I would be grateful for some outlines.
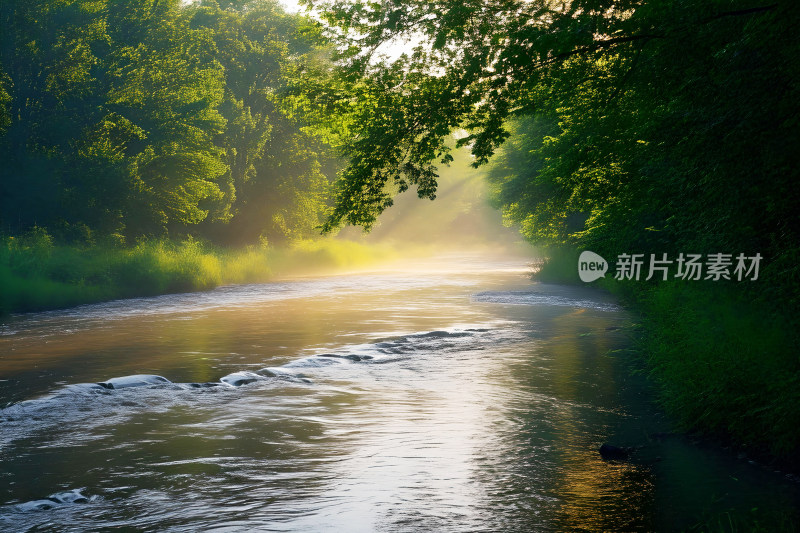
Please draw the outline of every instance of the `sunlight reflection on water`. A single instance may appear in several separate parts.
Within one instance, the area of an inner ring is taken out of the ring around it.
[[[641,390],[608,352],[628,346],[626,336],[616,329],[628,319],[607,297],[585,288],[530,285],[523,260],[498,264],[475,258],[450,259],[421,268],[220,288],[215,291],[123,301],[13,318],[0,342],[1,400],[17,402],[0,412],[0,529],[130,527],[175,531],[512,531],[652,529],[664,519],[657,508],[656,471],[652,462],[607,463],[596,451],[609,438],[641,443],[659,423],[649,420],[651,406],[639,398]],[[173,382],[114,390],[67,387],[132,374],[159,374]],[[79,488],[96,498],[85,504],[57,505],[46,511],[24,511],[18,504]],[[240,386],[221,385],[220,378],[239,372],[254,372],[258,379]],[[218,385],[192,389],[188,383],[210,383]]]

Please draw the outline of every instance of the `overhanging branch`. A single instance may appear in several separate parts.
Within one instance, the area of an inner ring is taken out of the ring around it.
[[[717,14],[703,19],[699,22],[706,23],[723,18],[728,17],[742,16],[747,15],[765,12],[773,9],[777,7],[779,3],[775,3],[766,6],[762,6],[738,10],[723,12]]]

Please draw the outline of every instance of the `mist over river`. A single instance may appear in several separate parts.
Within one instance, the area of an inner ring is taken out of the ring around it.
[[[669,423],[659,414],[643,377],[631,373],[630,317],[610,296],[586,286],[572,287],[532,283],[526,259],[460,254],[370,271],[218,288],[212,291],[126,300],[6,318],[0,327],[0,480],[0,531],[403,531],[679,531],[726,510],[756,508],[789,517],[800,501],[796,485],[773,472],[671,433]],[[597,450],[604,442],[636,448],[628,461],[605,461]]]

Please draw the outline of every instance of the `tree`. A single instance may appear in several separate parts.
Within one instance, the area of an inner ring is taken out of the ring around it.
[[[3,2],[2,12],[4,32],[2,64],[8,101],[4,134],[0,146],[7,164],[3,170],[3,222],[23,228],[38,224],[62,227],[88,225],[105,233],[124,230],[129,236],[163,233],[169,224],[199,222],[209,213],[201,204],[220,195],[217,179],[226,171],[213,137],[225,123],[216,110],[222,95],[222,68],[209,57],[211,41],[199,31],[191,31],[181,19],[180,0],[139,2],[92,2],[73,0],[64,2]]]
[[[326,228],[348,223],[369,227],[397,191],[416,184],[421,197],[435,196],[436,166],[449,160],[444,140],[453,128],[465,128],[470,134],[459,142],[470,146],[477,165],[485,164],[513,132],[515,138],[491,171],[500,204],[532,241],[555,244],[568,243],[614,254],[632,250],[669,252],[683,247],[713,253],[723,249],[759,251],[775,258],[771,272],[800,287],[796,262],[800,220],[793,214],[800,199],[797,187],[797,124],[800,80],[799,44],[793,33],[800,19],[800,6],[794,2],[755,3],[736,0],[612,1],[532,1],[347,2],[311,0],[340,40],[340,61],[356,88],[352,113],[352,135],[344,145],[350,159],[338,185],[338,202]],[[419,42],[413,53],[393,62],[379,59],[380,47],[405,36]]]
[[[286,15],[274,1],[256,0],[190,5],[178,0],[117,0],[7,1],[0,4],[0,21],[3,27],[0,61],[0,155],[5,163],[0,170],[0,223],[4,231],[20,233],[39,224],[61,237],[91,242],[93,235],[115,235],[117,240],[172,234],[206,235],[223,242],[250,243],[264,237],[273,240],[310,235],[328,208],[327,192],[332,161],[314,126],[284,107],[285,91],[290,84],[302,85],[303,66],[309,59],[324,64],[320,50],[325,44],[318,31],[305,17]]]
[[[470,145],[477,164],[484,164],[509,134],[506,125],[507,118],[535,112],[553,116],[576,95],[598,114],[630,90],[633,76],[656,55],[680,63],[685,42],[698,42],[691,36],[700,34],[714,45],[702,47],[704,55],[718,52],[745,26],[790,28],[798,13],[791,1],[765,5],[731,1],[704,2],[692,1],[653,2],[592,0],[567,2],[523,1],[356,2],[309,0],[340,39],[340,61],[353,73],[366,77],[369,89],[361,92],[366,112],[355,110],[358,135],[349,144],[350,162],[339,185],[339,200],[328,227],[345,222],[370,226],[378,213],[391,204],[392,184],[401,189],[409,184],[418,185],[420,197],[435,195],[435,164],[448,160],[442,140],[454,127],[466,127],[471,134],[461,142]],[[410,56],[393,63],[376,60],[376,53],[388,42],[411,38],[421,42]],[[690,55],[702,63],[700,53]]]
[[[0,4],[0,23],[3,29],[0,44],[0,101],[2,121],[0,147],[3,163],[0,184],[0,222],[7,226],[23,228],[53,222],[53,214],[59,211],[60,191],[70,186],[66,181],[67,163],[64,156],[70,148],[74,133],[92,124],[98,117],[93,101],[96,64],[106,36],[101,23],[102,13],[96,6],[77,1],[55,3],[44,1],[25,2],[5,0]]]
[[[217,110],[223,99],[224,69],[214,57],[214,44],[210,32],[190,27],[182,13],[179,1],[126,2],[109,0],[109,29],[114,46],[109,58],[107,108],[128,126],[128,137],[117,136],[128,157],[131,171],[128,193],[125,199],[126,220],[132,234],[161,234],[171,225],[197,224],[208,216],[212,205],[223,196],[219,181],[228,169],[221,150],[214,142],[215,136],[223,133],[226,121]]]
[[[305,68],[312,62],[326,62],[320,55],[326,45],[317,28],[302,16],[285,14],[277,3],[269,1],[219,3],[204,2],[197,8],[187,12],[192,27],[205,29],[212,34],[216,47],[215,58],[222,64],[225,74],[225,96],[220,109],[228,123],[216,142],[224,149],[229,169],[224,178],[227,192],[217,210],[227,215],[208,222],[202,230],[224,242],[240,244],[266,239],[274,241],[313,236],[328,208],[329,181],[324,171],[335,175],[329,151],[308,118],[292,112],[286,96],[290,86],[303,84]]]

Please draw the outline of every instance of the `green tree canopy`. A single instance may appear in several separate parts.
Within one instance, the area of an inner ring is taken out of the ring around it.
[[[611,253],[660,251],[757,252],[770,255],[775,275],[787,276],[796,283],[800,220],[797,216],[798,92],[800,85],[799,40],[794,36],[800,8],[795,1],[757,2],[740,0],[598,1],[521,1],[355,2],[310,0],[339,40],[340,60],[356,85],[348,143],[349,163],[338,184],[338,203],[328,223],[329,230],[345,222],[369,227],[397,191],[416,184],[420,196],[435,196],[437,165],[449,161],[445,139],[457,127],[469,132],[459,143],[470,146],[476,166],[486,163],[498,149],[502,151],[490,170],[498,204],[531,240],[551,244],[572,243]],[[396,62],[379,58],[388,43],[405,39],[419,44]]]
[[[327,193],[333,160],[312,124],[285,110],[282,101],[291,77],[301,76],[303,63],[326,61],[318,28],[303,16],[285,14],[274,0],[186,3],[179,0],[102,0],[26,1],[4,0],[0,6],[0,22],[3,28],[0,61],[0,152],[4,164],[0,172],[0,223],[4,232],[20,232],[39,224],[62,236],[116,235],[130,239],[169,232],[202,234],[221,241],[254,242],[263,236],[271,240],[309,235],[320,224],[328,205]]]

